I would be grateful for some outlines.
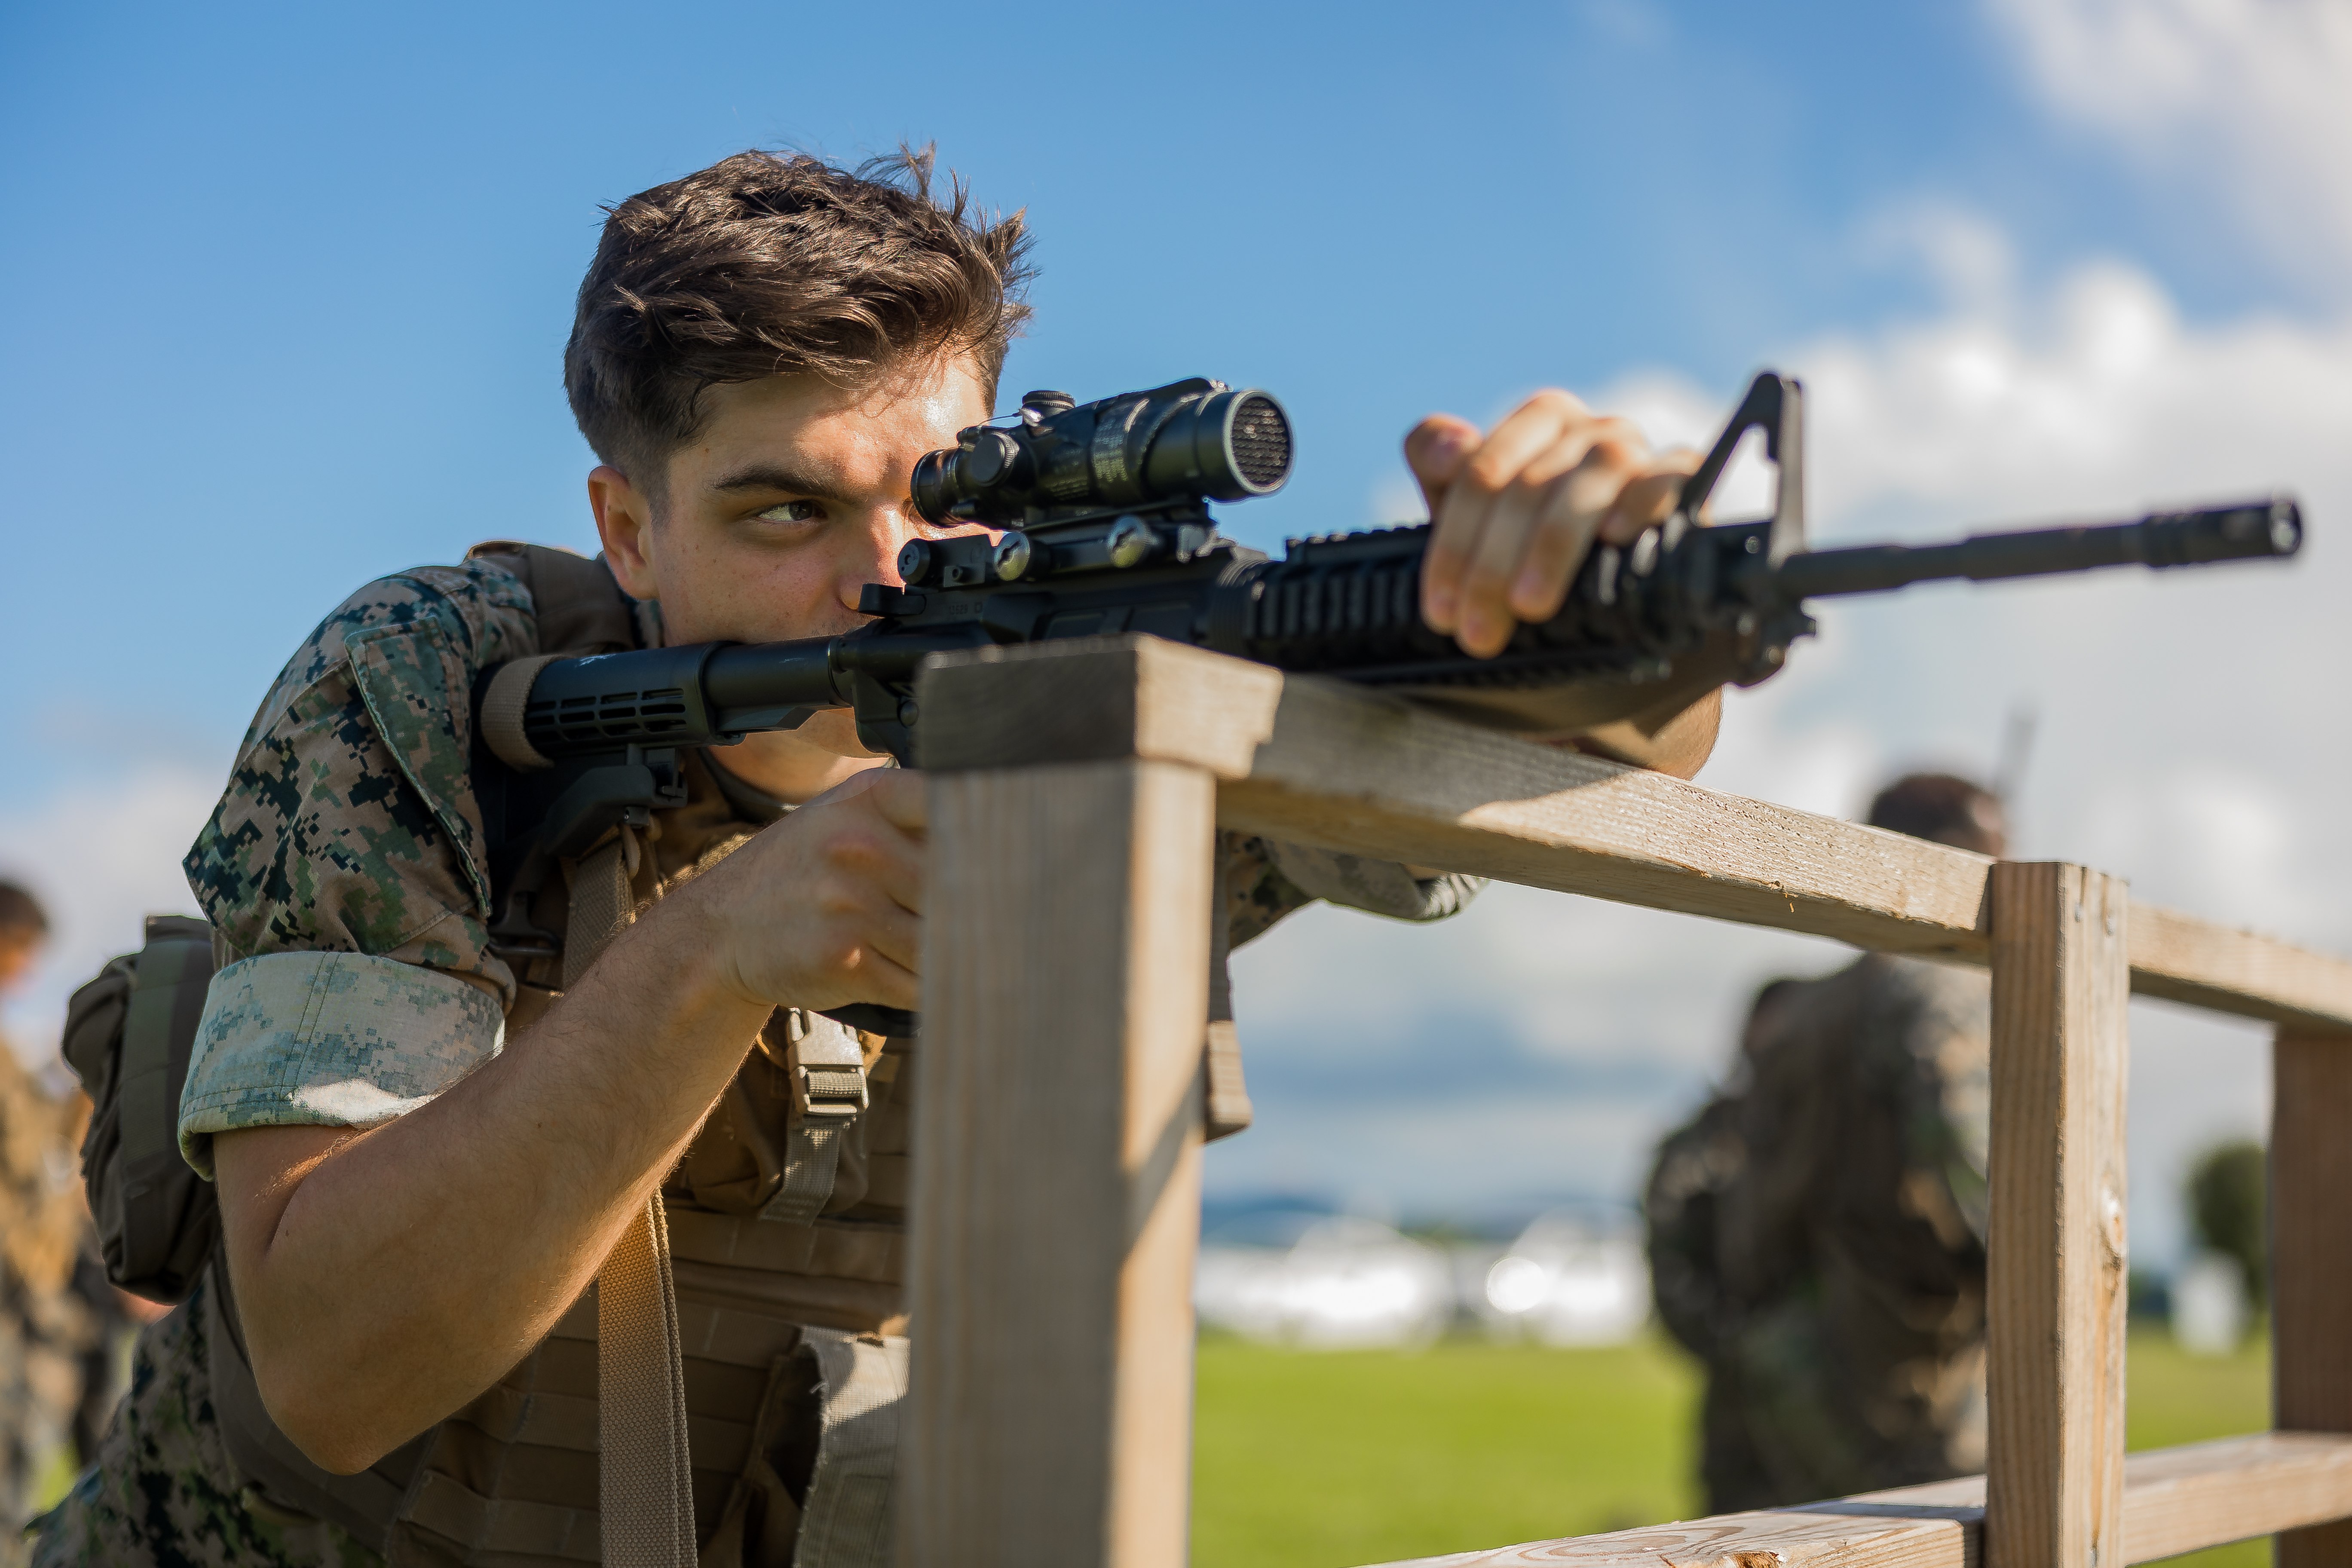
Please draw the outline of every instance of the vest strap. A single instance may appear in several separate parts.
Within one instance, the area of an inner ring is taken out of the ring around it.
[[[830,1197],[837,1173],[841,1142],[869,1103],[862,1045],[856,1032],[832,1019],[796,1008],[786,1010],[785,1031],[793,1066],[793,1090],[800,1120],[788,1139],[781,1187],[761,1212],[760,1219],[798,1225],[812,1225]]]
[[[631,1222],[599,1273],[597,1287],[599,1460],[602,1557],[608,1568],[693,1568],[697,1555],[679,1315],[670,1264],[665,1208],[657,1187]],[[635,913],[630,875],[639,858],[634,834],[624,826],[613,842],[581,861],[573,879],[565,944],[564,982],[568,990]]]
[[[1247,1130],[1254,1122],[1254,1109],[1246,1089],[1240,1047],[1234,1024],[1227,1019],[1212,1021],[1207,1025],[1204,1055],[1204,1142],[1219,1140]]]
[[[603,1560],[608,1568],[692,1568],[696,1558],[689,1453],[677,1306],[669,1264],[665,1212],[657,1191],[632,1221],[598,1277],[598,1395]]]
[[[1240,1046],[1234,1020],[1230,978],[1231,896],[1228,858],[1221,853],[1215,857],[1212,894],[1210,991],[1202,1059],[1204,1142],[1212,1142],[1246,1131],[1254,1122],[1254,1110],[1246,1089]]]
[[[634,829],[623,825],[613,840],[579,860],[571,885],[563,961],[562,988],[571,990],[608,942],[633,921],[635,901],[631,879],[641,855]]]

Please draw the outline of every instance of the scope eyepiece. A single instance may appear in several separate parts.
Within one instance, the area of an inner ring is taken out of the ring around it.
[[[935,523],[961,518],[1021,526],[1040,511],[1142,506],[1182,500],[1237,500],[1275,491],[1286,480],[1293,455],[1292,429],[1285,410],[1270,394],[1197,378],[1168,386],[1081,405],[1068,404],[1063,395],[1038,393],[1025,396],[1018,427],[974,426],[961,432],[958,447],[928,453],[916,464],[911,492],[919,512]]]

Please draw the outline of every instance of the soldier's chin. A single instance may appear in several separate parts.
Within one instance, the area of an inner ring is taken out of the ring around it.
[[[793,732],[797,738],[816,748],[843,757],[863,759],[879,755],[859,742],[853,715],[846,708],[820,710]]]

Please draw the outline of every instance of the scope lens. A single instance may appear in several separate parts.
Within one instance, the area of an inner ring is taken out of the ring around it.
[[[1278,487],[1286,476],[1292,459],[1292,435],[1284,411],[1274,400],[1261,394],[1251,394],[1242,400],[1234,412],[1231,442],[1235,470],[1253,490],[1265,491]]]
[[[934,523],[944,523],[960,497],[953,465],[960,453],[954,447],[927,453],[918,459],[911,478],[911,495],[919,514]]]

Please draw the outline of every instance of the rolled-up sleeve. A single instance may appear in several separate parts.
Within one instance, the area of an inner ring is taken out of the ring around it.
[[[495,998],[476,985],[433,970],[366,954],[311,952],[265,955],[232,963],[214,977],[194,1042],[179,1113],[180,1149],[191,1166],[210,1179],[212,1135],[245,1128],[299,1124],[365,1127],[386,1121],[425,1104],[499,1053],[503,1045],[504,1019]]]
[[[1335,904],[1407,921],[1423,922],[1448,918],[1465,909],[1486,884],[1486,879],[1458,874],[1417,877],[1402,865],[1323,848],[1268,840],[1265,848],[1276,868],[1304,892]]]
[[[1287,915],[1318,900],[1395,919],[1419,922],[1448,918],[1465,909],[1486,885],[1486,879],[1454,873],[1418,878],[1405,866],[1329,850],[1228,833],[1220,837],[1221,874],[1226,891],[1228,942],[1236,948],[1262,934]]]
[[[279,676],[241,747],[222,800],[184,861],[190,886],[229,959],[211,985],[181,1101],[180,1148],[192,1165],[209,1177],[215,1134],[268,1125],[368,1126],[390,1120],[430,1100],[499,1052],[516,981],[488,940],[488,858],[470,776],[470,688],[487,665],[537,651],[530,596],[512,574],[476,562],[460,568],[421,568],[368,585],[326,618]]]

